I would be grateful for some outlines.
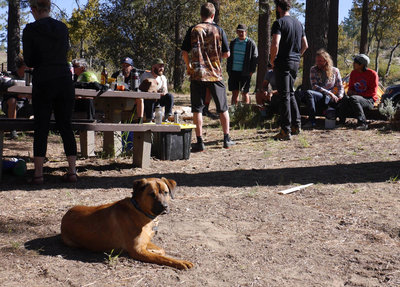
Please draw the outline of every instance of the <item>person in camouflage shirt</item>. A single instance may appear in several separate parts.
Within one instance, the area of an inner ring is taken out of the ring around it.
[[[215,6],[211,3],[206,3],[201,6],[200,14],[203,22],[189,28],[187,32],[181,48],[183,57],[191,83],[190,86],[191,102],[194,124],[196,124],[196,130],[197,143],[193,145],[192,152],[204,151],[205,147],[202,137],[202,111],[204,107],[206,92],[208,88],[216,104],[217,111],[220,115],[220,119],[224,135],[224,142],[223,147],[228,148],[235,144],[230,138],[229,133],[229,117],[226,90],[222,76],[222,69],[221,60],[230,56],[228,41],[224,30],[213,22],[215,14]]]

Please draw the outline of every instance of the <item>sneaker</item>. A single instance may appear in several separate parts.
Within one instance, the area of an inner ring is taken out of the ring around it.
[[[205,150],[205,147],[204,142],[199,143],[199,142],[192,144],[192,147],[191,152],[201,152]]]
[[[291,129],[291,135],[299,135],[301,132],[301,128],[298,126],[292,126]]]
[[[285,132],[282,128],[280,131],[280,132],[273,137],[275,139],[273,140],[277,140],[284,141],[291,140],[291,134],[289,132]]]
[[[314,122],[308,121],[307,123],[303,125],[303,128],[308,129],[313,129],[316,125],[316,123]]]
[[[356,128],[358,130],[360,130],[364,131],[368,129],[368,125],[365,123],[360,123]]]
[[[236,144],[236,143],[229,138],[226,140],[225,141],[224,139],[223,148],[228,149],[232,146]]]

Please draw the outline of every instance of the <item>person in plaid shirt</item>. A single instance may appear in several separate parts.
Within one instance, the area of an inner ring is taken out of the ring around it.
[[[328,105],[336,108],[339,101],[343,98],[344,90],[340,73],[336,67],[333,67],[333,62],[328,52],[323,49],[321,49],[316,52],[315,65],[310,70],[310,80],[312,89],[305,91],[305,99],[306,99],[309,112],[309,121],[302,128],[313,128],[315,125],[315,117],[317,109],[322,110],[326,109]]]

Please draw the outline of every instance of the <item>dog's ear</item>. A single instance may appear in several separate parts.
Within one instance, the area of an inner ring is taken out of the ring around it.
[[[164,181],[167,185],[169,189],[171,198],[174,199],[174,190],[177,184],[176,181],[175,181],[171,179],[167,179],[163,177],[162,176],[161,180]]]
[[[133,184],[133,190],[132,195],[135,196],[138,192],[142,190],[145,185],[147,184],[147,181],[144,177],[143,179],[139,179],[134,181]]]

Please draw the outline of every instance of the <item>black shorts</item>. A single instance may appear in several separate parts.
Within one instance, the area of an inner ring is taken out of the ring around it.
[[[242,76],[242,72],[236,71],[232,71],[230,74],[228,82],[228,85],[229,91],[240,90],[240,91],[245,93],[249,92],[250,87],[251,77],[249,76]]]
[[[226,89],[224,83],[221,81],[213,82],[195,81],[191,81],[190,87],[191,99],[192,112],[201,113],[204,107],[205,100],[206,94],[206,90],[208,87],[216,105],[216,109],[218,113],[222,113],[228,110],[228,107],[226,93]]]

